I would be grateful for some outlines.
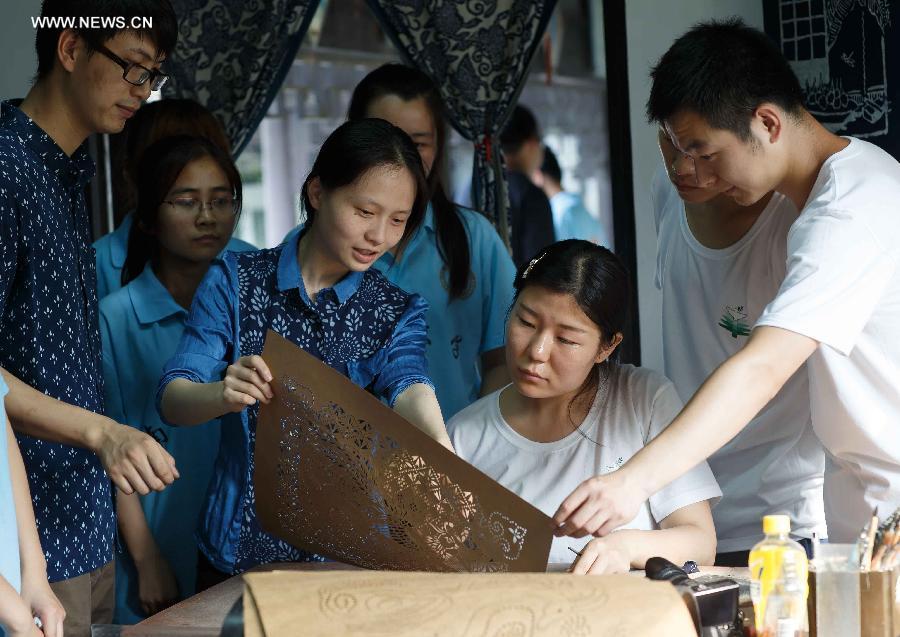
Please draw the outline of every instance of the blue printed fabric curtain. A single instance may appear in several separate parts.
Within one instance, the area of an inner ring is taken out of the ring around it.
[[[167,97],[191,98],[206,106],[223,122],[236,156],[243,150],[262,120],[288,72],[320,0],[173,0],[179,23],[179,34],[176,49],[163,66],[171,78],[163,90]]]
[[[476,207],[493,219],[502,237],[509,242],[508,202],[497,135],[508,118],[524,84],[529,65],[555,6],[557,0],[367,0],[385,30],[408,61],[429,75],[439,86],[451,124],[466,138],[476,143],[473,173],[473,198]]]

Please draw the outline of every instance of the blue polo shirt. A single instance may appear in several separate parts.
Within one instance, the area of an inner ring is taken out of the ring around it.
[[[141,502],[149,528],[163,555],[172,567],[182,597],[193,595],[195,587],[198,550],[194,537],[218,449],[220,432],[218,420],[192,427],[178,428],[165,425],[159,416],[155,403],[156,388],[166,362],[174,354],[183,332],[188,311],[177,303],[148,265],[136,279],[103,299],[100,304],[100,326],[103,343],[103,361],[107,415],[121,423],[127,423],[151,435],[174,457],[181,477],[163,491],[141,496]],[[125,552],[116,560],[116,623],[135,623],[145,617],[139,601],[137,575],[129,555]]]
[[[424,221],[397,260],[388,252],[374,264],[391,282],[408,292],[419,294],[428,302],[429,310],[426,316],[429,340],[426,350],[429,371],[445,421],[479,398],[481,385],[480,354],[504,346],[506,318],[512,303],[516,270],[509,253],[492,224],[478,211],[457,207],[468,237],[472,276],[465,296],[451,301],[448,290],[449,273],[438,251],[433,209],[429,203]]]
[[[69,158],[56,143],[18,108],[18,102],[0,103],[0,365],[29,385],[54,398],[97,413],[104,413],[103,383],[94,258],[89,236],[91,223],[83,192],[95,169],[84,144]],[[87,450],[20,435],[18,439],[27,473],[50,582],[72,578],[102,566],[112,560],[115,526],[112,486],[97,456]]]
[[[121,274],[127,255],[128,236],[132,225],[133,216],[130,212],[123,219],[118,228],[95,241],[93,245],[96,255],[97,287],[98,298],[102,299],[121,288]],[[232,237],[224,249],[236,252],[255,250],[255,246],[245,241]]]
[[[557,241],[569,239],[584,239],[606,247],[610,246],[609,237],[600,222],[594,218],[586,208],[581,198],[576,194],[563,191],[549,199],[553,216],[553,222]]]
[[[8,443],[7,420],[4,404],[4,398],[8,392],[8,388],[0,374],[0,574],[16,591],[20,591],[21,577],[19,554],[17,520],[8,461]],[[0,637],[4,634],[2,626],[0,626]]]
[[[469,245],[472,276],[464,297],[451,301],[448,290],[448,271],[438,251],[433,208],[429,202],[423,223],[407,244],[398,261],[388,252],[376,262],[375,267],[391,282],[407,292],[421,295],[427,302],[428,343],[426,349],[428,368],[445,421],[479,398],[481,384],[480,355],[505,345],[505,324],[514,294],[515,267],[509,253],[492,224],[481,213],[458,206],[457,211],[464,223]],[[293,239],[300,230],[300,226],[287,234],[285,241]]]

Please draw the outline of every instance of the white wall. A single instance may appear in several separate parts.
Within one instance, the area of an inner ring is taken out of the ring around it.
[[[24,97],[30,87],[32,78],[36,70],[37,63],[34,48],[35,31],[32,27],[31,17],[40,15],[40,0],[1,0],[0,5],[0,99]]]
[[[637,274],[642,364],[660,371],[663,367],[661,332],[661,297],[654,284],[656,245],[654,222],[649,203],[649,184],[659,159],[656,141],[656,128],[646,123],[645,104],[649,94],[649,71],[675,39],[697,22],[717,18],[740,16],[748,25],[763,29],[762,0],[627,0],[626,5],[626,16],[629,95],[633,166],[633,179],[638,270]]]

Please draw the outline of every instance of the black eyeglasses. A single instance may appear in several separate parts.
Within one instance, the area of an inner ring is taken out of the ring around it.
[[[152,91],[158,91],[165,85],[169,78],[169,76],[157,70],[151,70],[139,64],[127,61],[121,58],[100,44],[95,49],[120,66],[123,70],[123,79],[129,83],[136,86],[143,86],[149,79]]]
[[[239,209],[239,200],[232,197],[218,197],[206,202],[200,200],[192,197],[178,197],[173,200],[165,200],[162,202],[172,206],[181,213],[187,215],[195,215],[201,211],[204,207],[208,208],[213,214],[223,216],[229,216],[236,215]]]

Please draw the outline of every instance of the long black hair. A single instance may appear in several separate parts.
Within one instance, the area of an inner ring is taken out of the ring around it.
[[[443,104],[436,86],[427,75],[416,69],[400,64],[390,63],[381,66],[364,77],[354,90],[348,112],[348,120],[364,119],[372,103],[381,97],[393,95],[407,101],[423,98],[430,112],[436,131],[435,158],[427,179],[430,200],[433,207],[438,250],[441,258],[448,270],[450,300],[464,297],[469,285],[470,277],[471,258],[465,226],[455,206],[446,195],[443,183],[443,169],[447,131],[443,113]]]
[[[159,242],[156,236],[149,231],[157,227],[159,208],[184,168],[194,160],[209,157],[217,163],[227,178],[234,198],[238,206],[235,215],[239,215],[242,192],[242,183],[239,171],[229,155],[218,146],[207,139],[193,136],[178,135],[163,138],[149,146],[142,154],[136,175],[137,187],[137,202],[134,221],[129,232],[127,254],[121,277],[123,286],[140,275],[148,261],[154,263],[159,257]]]
[[[427,186],[420,156],[413,142],[403,130],[384,120],[371,118],[346,122],[333,131],[324,142],[302,187],[301,196],[308,225],[314,223],[316,211],[312,205],[308,193],[308,187],[311,180],[318,177],[324,190],[329,191],[351,184],[371,170],[380,167],[393,167],[408,170],[416,184],[416,196],[399,245],[401,249],[418,228],[422,221],[427,203]]]
[[[584,313],[599,328],[602,348],[613,344],[616,334],[623,334],[626,327],[631,301],[631,289],[628,271],[619,258],[606,248],[585,240],[570,239],[554,243],[543,249],[529,262],[519,269],[514,285],[515,291],[513,305],[523,290],[529,287],[538,286],[555,293],[571,295]],[[599,366],[604,363],[597,363],[573,401],[586,393],[595,389],[599,380]],[[608,361],[615,361],[618,357],[618,348],[610,356]]]

